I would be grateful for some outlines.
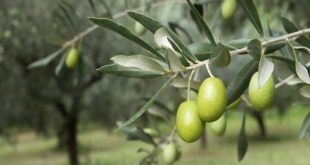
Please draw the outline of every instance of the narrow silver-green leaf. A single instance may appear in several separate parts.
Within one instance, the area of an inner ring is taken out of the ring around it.
[[[160,22],[154,19],[142,14],[130,11],[128,11],[127,14],[134,19],[139,22],[150,31],[153,33],[155,33],[159,28],[164,27]]]
[[[190,0],[187,0],[187,2],[189,5],[193,14],[193,15],[199,26],[202,30],[204,33],[208,38],[214,47],[217,45],[211,32],[210,29],[207,24],[203,19],[201,15],[200,15],[198,11],[193,5]]]
[[[103,73],[104,73],[116,75],[124,77],[141,78],[150,78],[162,76],[162,74],[146,71],[142,70],[138,68],[132,67],[126,67],[116,64],[112,64],[110,65],[106,65],[101,67],[96,70]]]
[[[305,97],[308,98],[310,98],[310,85],[305,85],[307,86],[303,86],[303,87],[299,89],[300,94]]]
[[[169,69],[173,72],[180,72],[186,70],[185,66],[183,65],[181,61],[178,57],[171,49],[167,49],[166,51],[166,55],[169,65]]]
[[[190,44],[194,41],[193,40],[190,35],[188,31],[184,28],[178,24],[173,22],[170,22],[168,23],[171,30],[180,37],[181,41],[185,44]]]
[[[131,32],[126,28],[110,19],[104,18],[89,17],[90,20],[94,23],[100,26],[108,29],[113,31],[126,38],[130,40],[144,48],[152,53],[158,57],[162,59],[163,59],[162,55],[160,54],[153,48],[137,36]]]
[[[296,72],[299,78],[305,82],[305,83],[310,84],[310,78],[309,73],[307,69],[303,64],[298,61],[295,61]]]
[[[244,157],[247,151],[248,147],[248,143],[246,137],[245,127],[246,119],[246,110],[243,115],[243,118],[241,127],[238,140],[238,161],[241,161]]]
[[[36,61],[32,63],[28,66],[28,69],[32,69],[33,68],[45,66],[47,65],[53,60],[57,57],[65,50],[62,49],[60,49],[55,52],[49,55],[48,56]]]
[[[251,55],[254,59],[258,60],[262,57],[260,57],[262,52],[262,47],[261,43],[258,39],[254,39],[250,41],[247,46],[247,50],[250,56]]]
[[[291,86],[299,84],[304,83],[300,78],[294,76],[294,78],[292,78],[286,82],[286,84]]]
[[[171,84],[173,87],[180,88],[186,88],[184,89],[188,88],[188,83],[189,79],[188,78],[184,78],[179,77],[175,78]],[[191,86],[190,88],[195,91],[197,92],[199,90],[200,84],[199,82],[191,80]]]
[[[252,0],[238,0],[238,2],[241,6],[243,10],[246,14],[258,32],[261,36],[264,36],[264,33],[262,25],[256,8],[255,5]]]
[[[298,31],[299,29],[293,22],[288,19],[284,17],[282,17],[282,22],[283,26],[287,33],[292,33]],[[310,40],[304,36],[300,36],[296,41],[303,45],[307,47],[310,47]]]
[[[309,73],[306,67],[306,66],[303,65],[299,60],[296,53],[294,48],[293,47],[289,41],[288,44],[288,48],[289,52],[291,55],[291,56],[295,58],[295,68],[297,76],[303,81],[308,84],[310,84],[310,78]]]
[[[224,67],[228,65],[229,65],[230,61],[230,54],[228,50],[223,44],[219,43],[218,43],[215,49],[211,55],[210,60],[210,64],[217,67]]]
[[[141,141],[155,145],[156,145],[152,137],[144,132],[142,128],[138,127],[126,127],[128,128],[124,128],[123,131],[127,136],[127,139],[130,140],[141,140]],[[117,124],[122,124],[120,123],[119,123]]]
[[[124,55],[119,55],[111,58],[112,61],[122,66],[127,67],[134,67],[142,70],[151,72],[156,73],[163,74],[167,71],[166,70],[160,63],[160,61],[150,57],[142,55],[132,55],[128,56]]]
[[[153,33],[154,33],[159,29],[163,27],[165,27],[168,31],[171,38],[182,52],[181,53],[182,56],[194,63],[198,62],[197,58],[193,55],[190,51],[181,41],[177,36],[177,35],[170,30],[164,26],[158,21],[145,15],[133,12],[127,12],[127,14],[143,25],[149,30]]]
[[[310,111],[307,116],[305,118],[303,124],[299,133],[299,139],[303,139],[310,138]]]
[[[169,49],[174,50],[173,46],[171,44],[168,40],[168,38],[170,35],[168,31],[165,27],[161,27],[163,28],[159,28],[154,34],[154,41],[157,45],[157,46],[161,48],[165,48]]]
[[[128,120],[120,125],[116,130],[117,131],[131,124],[137,120],[140,116],[144,114],[153,103],[160,95],[163,91],[170,83],[173,79],[175,77],[171,77],[167,82],[163,84],[163,85],[153,96],[145,105]]]
[[[259,62],[258,77],[258,86],[261,87],[265,84],[272,75],[274,68],[274,63],[269,60],[268,59],[265,55],[261,55],[260,64]]]

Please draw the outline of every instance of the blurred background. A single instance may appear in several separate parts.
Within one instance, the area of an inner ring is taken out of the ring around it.
[[[60,57],[52,61],[48,66],[31,69],[27,68],[29,64],[58,50],[64,43],[93,25],[86,17],[93,16],[104,17],[143,6],[147,8],[144,13],[159,20],[164,24],[177,23],[189,32],[193,41],[207,40],[201,36],[191,17],[185,0],[75,0],[61,0],[53,1],[31,0],[24,1],[16,0],[0,0],[0,165],[63,165],[68,164],[77,157],[80,164],[109,165],[125,165],[136,164],[145,156],[145,152],[136,152],[140,147],[148,150],[153,146],[137,141],[127,141],[124,132],[114,132],[118,121],[125,121],[145,103],[146,99],[151,97],[165,80],[160,78],[146,79],[124,78],[111,75],[104,75],[96,72],[96,68],[111,63],[110,58],[115,55],[123,54],[127,55],[143,53],[141,48],[116,34],[104,29],[97,29],[74,44],[82,50],[83,69],[79,71],[63,68],[55,76],[55,69],[59,65]],[[245,158],[241,163],[237,162],[237,142],[242,116],[241,110],[245,108],[243,102],[239,108],[228,113],[228,125],[225,137],[219,138],[207,133],[201,141],[190,144],[181,143],[182,150],[182,159],[175,164],[242,164],[252,165],[256,164],[309,165],[310,140],[298,141],[298,133],[304,118],[310,109],[309,100],[304,99],[296,92],[297,87],[285,85],[277,90],[273,108],[263,115],[249,112],[246,128],[249,144],[248,152]],[[270,26],[275,35],[284,34],[281,22],[281,15],[289,18],[302,28],[309,27],[310,21],[309,0],[254,0],[258,10],[264,29]],[[239,6],[233,19],[228,21],[223,19],[219,12],[221,0],[202,0],[194,2],[202,4],[204,11],[204,18],[209,24],[214,35],[223,42],[244,38],[251,39],[259,37],[255,29]],[[164,119],[159,119],[146,116],[137,122],[143,127],[158,127],[163,135],[168,134],[174,124],[174,114]],[[173,112],[184,98],[184,92],[170,86],[158,101]],[[215,74],[224,79],[226,85],[240,68],[251,57],[233,57],[232,62],[228,68],[215,70]],[[275,69],[275,79],[280,80],[291,74],[280,62]],[[126,15],[115,20],[133,31],[135,22]],[[152,34],[148,32],[141,37],[146,41],[154,45]],[[200,80],[206,77],[206,73],[201,73]],[[152,4],[162,4],[153,8]]]

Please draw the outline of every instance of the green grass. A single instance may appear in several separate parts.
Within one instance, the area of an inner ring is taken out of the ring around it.
[[[224,137],[220,138],[210,135],[208,137],[208,151],[199,149],[199,142],[189,144],[181,143],[183,151],[181,160],[176,163],[178,165],[203,165],[207,164],[216,165],[232,165],[236,164],[241,165],[275,165],[279,164],[284,165],[306,165],[310,164],[310,140],[304,140],[302,141],[298,140],[298,133],[304,117],[310,111],[305,107],[295,106],[287,115],[282,118],[277,116],[275,111],[271,111],[266,114],[266,121],[268,137],[264,139],[260,138],[257,125],[251,116],[247,116],[247,122],[246,129],[249,145],[248,151],[244,159],[240,164],[237,160],[237,141],[242,115],[241,113],[233,112],[229,114],[227,131]],[[137,149],[142,147],[150,150],[150,147],[141,142],[128,142],[122,134],[112,133],[99,129],[94,129],[87,131],[83,131],[79,136],[82,151],[80,155],[81,162],[84,164],[101,165],[129,165],[136,164],[144,155],[144,153],[136,153]],[[68,164],[66,154],[55,150],[56,142],[56,138],[49,138],[49,139],[37,137],[33,132],[30,132],[17,135],[18,143],[15,145],[10,145],[2,139],[0,139],[0,164],[7,165],[64,165]]]

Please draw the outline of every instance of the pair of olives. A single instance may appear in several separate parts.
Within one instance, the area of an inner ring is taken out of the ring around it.
[[[197,98],[194,102],[193,100],[183,102],[179,107],[177,112],[176,119],[176,123],[178,135],[186,142],[193,142],[199,139],[205,127],[205,122],[213,122],[217,120],[224,114],[227,103],[227,93],[225,87],[223,83],[220,79],[211,77],[213,78],[208,78],[204,80],[199,89]]]
[[[196,101],[192,100],[181,103],[178,109],[176,117],[176,121],[177,131],[180,138],[186,142],[193,142],[199,139],[205,127],[205,122],[210,123],[211,131],[220,136],[224,134],[226,126],[226,119],[225,112],[227,108],[232,108],[240,103],[241,98],[237,99],[236,101],[231,104],[227,106],[227,94],[224,83],[220,79],[211,77],[204,80],[199,89],[198,94]],[[259,111],[261,111],[267,108],[271,105],[274,93],[274,83],[272,75],[268,80],[263,86],[259,87],[258,84],[258,73],[255,73],[252,77],[250,81],[249,88],[249,98],[253,108]]]

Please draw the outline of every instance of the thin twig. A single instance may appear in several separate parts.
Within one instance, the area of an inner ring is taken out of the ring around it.
[[[99,28],[101,26],[95,25],[92,26],[86,29],[70,40],[63,44],[63,46],[58,50],[56,51],[62,51],[66,49],[77,42],[78,41],[86,36]],[[176,0],[172,1],[162,1],[152,4],[150,8],[156,8],[161,6],[167,3],[177,3],[175,2],[182,4],[182,3],[186,3],[186,1]],[[123,12],[118,13],[112,16],[113,19],[118,19],[127,15],[127,11],[123,11]],[[138,12],[142,11],[146,9],[146,6],[142,6],[131,10],[132,11]]]
[[[295,32],[284,35],[279,37],[268,39],[262,42],[262,47],[265,48],[266,48],[274,44],[291,39],[291,40],[295,40],[302,35],[309,34],[310,32],[310,28],[305,29],[301,30]],[[247,47],[244,47],[242,48],[230,51],[230,55],[237,55],[248,52]],[[198,68],[208,63],[208,60],[204,60],[204,61],[199,62],[196,64],[190,66],[185,69],[190,70]]]

